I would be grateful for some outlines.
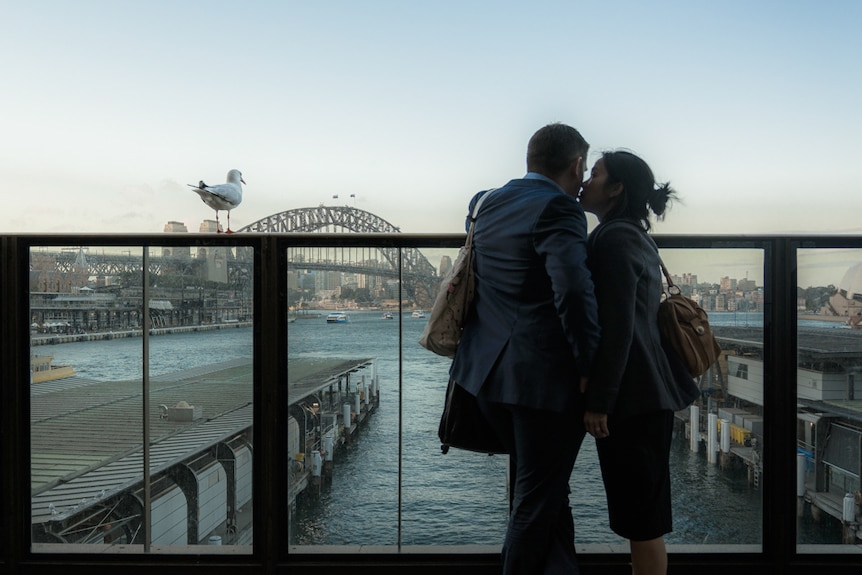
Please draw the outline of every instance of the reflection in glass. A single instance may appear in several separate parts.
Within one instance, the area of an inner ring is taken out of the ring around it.
[[[665,538],[669,545],[708,545],[710,551],[722,552],[722,545],[749,546],[752,551],[760,551],[762,539],[762,523],[763,389],[763,251],[754,249],[664,249],[661,254],[681,292],[696,301],[708,313],[710,324],[722,348],[720,360],[699,378],[700,398],[688,409],[677,413],[677,431],[672,444],[671,467],[674,531]]]
[[[68,546],[52,547],[51,543],[76,544],[74,552],[110,552],[126,545],[141,545],[144,551],[170,552],[172,547],[194,545],[252,545],[252,324],[253,264],[251,249],[226,246],[151,248],[146,257],[150,272],[144,276],[144,248],[45,247],[31,249],[30,319],[33,366],[48,364],[48,369],[33,367],[31,389],[31,426],[32,544],[36,552],[69,552]]]
[[[288,431],[291,501],[290,552],[306,552],[318,545],[407,545],[452,547],[475,545],[500,546],[507,521],[506,458],[453,451],[443,456],[436,435],[450,362],[423,349],[416,343],[427,319],[413,316],[416,307],[428,311],[430,300],[421,301],[407,282],[416,279],[407,268],[400,296],[395,278],[360,266],[383,258],[362,254],[362,261],[351,261],[336,250],[288,250],[288,289],[291,306],[288,327],[289,396],[291,420]],[[726,352],[700,381],[702,393],[695,409],[679,412],[672,454],[675,531],[667,538],[668,544],[709,545],[709,550],[721,552],[723,545],[747,546],[759,552],[762,539],[761,493],[763,414],[763,254],[761,250],[691,250],[666,250],[679,286],[706,309]],[[594,444],[587,438],[570,482],[579,544],[623,543],[610,529]],[[378,404],[351,434],[343,445],[326,439],[345,433],[345,423],[366,412],[363,403],[356,409],[354,388],[363,371],[312,372],[340,359],[359,361],[374,357]],[[422,250],[422,255],[442,272],[457,250]],[[348,313],[348,322],[326,322],[333,310]],[[334,453],[330,477],[321,465],[331,448]],[[399,352],[403,417],[398,413]]]
[[[420,307],[414,287],[403,290],[399,278],[400,251],[383,248],[317,248],[312,249],[292,248],[288,250],[288,461],[289,541],[299,553],[311,545],[362,543],[384,545],[396,545],[399,505],[399,333],[402,323],[402,310]],[[406,278],[412,287],[417,274]],[[427,296],[419,295],[420,301],[427,301]]]
[[[862,531],[859,527],[862,486],[859,479],[862,472],[862,251],[854,249],[800,249],[797,253],[799,284],[799,314],[797,347],[798,361],[796,386],[798,401],[797,428],[797,541],[800,552],[815,551],[817,545],[859,544],[862,540]]]

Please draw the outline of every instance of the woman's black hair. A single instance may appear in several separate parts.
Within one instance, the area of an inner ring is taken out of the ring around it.
[[[670,203],[678,197],[676,191],[671,188],[669,182],[657,184],[652,171],[645,161],[628,151],[618,150],[603,153],[602,158],[607,175],[606,185],[622,184],[623,190],[617,202],[605,217],[605,221],[616,218],[638,219],[646,230],[650,229],[649,213],[651,210],[658,220],[662,220]]]

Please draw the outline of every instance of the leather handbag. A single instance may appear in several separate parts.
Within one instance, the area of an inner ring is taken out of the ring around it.
[[[449,271],[444,277],[427,321],[418,343],[438,355],[453,358],[457,349],[474,294],[473,252],[472,247],[473,231],[480,207],[495,190],[489,190],[478,199],[471,214],[471,222],[466,241]]]
[[[707,313],[694,301],[682,295],[679,287],[675,285],[665,265],[661,261],[661,268],[667,282],[667,288],[664,299],[660,305],[658,313],[659,328],[662,336],[673,349],[685,366],[692,377],[700,376],[708,370],[719,358],[721,351],[709,324]]]

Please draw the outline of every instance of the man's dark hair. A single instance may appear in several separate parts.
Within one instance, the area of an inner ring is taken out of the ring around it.
[[[578,156],[583,157],[585,161],[589,149],[589,145],[575,128],[561,123],[554,123],[545,126],[537,131],[530,139],[527,152],[527,168],[529,172],[535,172],[553,178],[565,171]]]

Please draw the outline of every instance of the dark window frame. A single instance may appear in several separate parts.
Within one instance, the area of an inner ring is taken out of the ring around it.
[[[154,567],[185,573],[284,573],[299,570],[310,573],[328,573],[346,567],[354,573],[495,573],[499,564],[496,553],[339,553],[326,556],[289,553],[286,528],[276,510],[287,508],[287,495],[280,478],[287,478],[286,443],[287,403],[283,386],[277,384],[287,368],[286,290],[287,246],[379,246],[395,248],[456,248],[463,242],[464,234],[248,234],[224,235],[208,234],[96,235],[0,235],[0,354],[3,385],[0,389],[0,449],[0,485],[5,495],[0,502],[0,573],[66,573],[70,568],[83,567],[94,573],[150,573]],[[256,443],[254,454],[255,543],[252,555],[155,555],[35,554],[30,552],[28,392],[17,383],[26,381],[29,373],[29,345],[27,328],[29,251],[32,247],[61,245],[153,247],[219,245],[247,245],[255,249],[254,410],[256,436],[272,439]],[[740,248],[764,251],[764,444],[763,545],[760,553],[672,553],[668,573],[725,573],[729,568],[741,573],[856,573],[860,566],[859,552],[799,554],[795,542],[796,386],[779,384],[796,378],[796,250],[816,248],[862,248],[862,236],[660,236],[654,236],[660,248]],[[590,554],[581,557],[582,573],[629,573],[626,555]]]

